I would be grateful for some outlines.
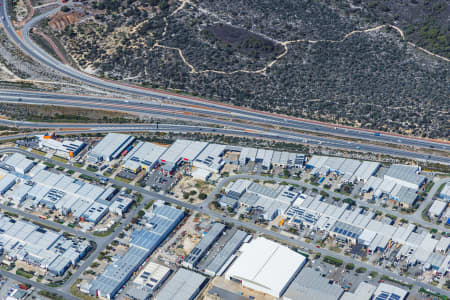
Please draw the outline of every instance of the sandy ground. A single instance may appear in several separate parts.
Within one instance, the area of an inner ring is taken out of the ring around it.
[[[203,201],[198,198],[199,193],[204,193],[208,195],[213,191],[214,187],[213,185],[203,181],[193,179],[193,178],[188,176],[184,176],[172,190],[178,199],[189,202],[195,204],[201,203]],[[192,191],[195,191],[196,193],[190,196],[187,200],[183,198],[183,194],[187,192],[188,193]]]
[[[21,79],[18,77],[5,66],[4,65],[0,63],[0,80],[14,80]]]
[[[238,294],[238,292],[241,292],[243,296],[247,298],[250,296],[256,297],[253,299],[260,300],[272,300],[277,299],[272,296],[263,294],[259,292],[243,287],[239,284],[235,282],[228,280],[227,280],[223,277],[217,277],[213,280],[212,280],[208,287],[208,288],[205,292],[214,286],[235,294]],[[214,299],[213,297],[211,298],[205,298],[208,299]]]

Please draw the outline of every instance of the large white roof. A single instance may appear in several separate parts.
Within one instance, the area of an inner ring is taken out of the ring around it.
[[[297,272],[302,266],[307,258],[291,250],[287,247],[262,237],[258,237],[250,242],[243,245],[240,249],[241,254],[227,272],[226,275],[227,278],[233,278],[242,280],[244,285],[247,282],[265,289],[272,291],[271,295],[279,295]]]

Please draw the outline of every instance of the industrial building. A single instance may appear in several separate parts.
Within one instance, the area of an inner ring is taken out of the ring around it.
[[[376,290],[374,294],[374,300],[404,300],[408,294],[408,291],[402,289],[398,287],[388,284],[384,283],[381,283]]]
[[[262,167],[266,170],[270,170],[272,166],[286,168],[299,168],[303,166],[305,159],[305,155],[296,153],[284,152],[262,149],[243,147],[240,154],[239,161],[239,165],[244,165],[250,162],[261,163]]]
[[[0,181],[0,193],[5,196],[10,200],[18,204],[28,199],[32,200],[31,207],[35,207],[40,205],[52,210],[57,209],[61,214],[66,215],[70,213],[75,217],[96,224],[108,212],[110,203],[108,202],[114,195],[116,190],[112,187],[106,189],[101,186],[96,185],[79,181],[67,175],[54,173],[44,169],[40,168],[36,173],[32,172],[34,176],[26,176],[26,178],[20,178],[11,173],[7,173]]]
[[[225,229],[225,225],[220,223],[214,223],[207,233],[202,239],[191,251],[185,258],[182,264],[186,267],[193,269],[197,264],[203,257],[210,248],[220,237]]]
[[[109,206],[109,209],[111,212],[121,216],[126,212],[127,212],[133,201],[134,200],[132,200],[128,198],[118,197],[120,198],[116,198],[114,202]]]
[[[405,165],[393,164],[389,168],[384,176],[384,180],[390,180],[398,184],[409,188],[414,190],[418,190],[426,181],[426,177],[418,174],[420,172],[420,168],[417,166],[409,166]]]
[[[373,192],[372,197],[375,199],[380,198],[384,195],[386,195],[392,200],[398,202],[401,207],[408,208],[414,205],[418,197],[417,191],[426,181],[426,177],[418,174],[419,168],[414,166],[400,165],[393,164],[395,165],[390,166],[382,178],[371,176],[367,180],[361,190],[362,193]]]
[[[108,299],[112,299],[122,286],[126,282],[145,260],[163,241],[177,225],[183,219],[184,213],[183,211],[157,202],[154,207],[148,222],[147,230],[136,230],[132,233],[132,237],[129,248],[125,254],[119,257],[115,263],[107,266],[103,273],[92,281],[89,287],[90,295],[97,295]]]
[[[175,274],[168,282],[160,291],[155,297],[155,300],[192,300],[196,297],[203,287],[207,279],[206,277],[200,274],[181,268]]]
[[[43,228],[29,222],[22,220],[14,220],[4,215],[0,214],[0,241],[8,259],[13,260],[20,260],[43,269],[47,269],[50,274],[54,276],[61,276],[70,266],[75,264],[84,257],[90,248],[89,241],[76,242],[65,237],[60,233]]]
[[[9,157],[5,160],[5,164],[13,168],[14,168],[15,171],[19,173],[24,174],[28,173],[32,168],[34,166],[34,162],[31,160],[26,158],[26,156],[22,154],[18,153],[13,153],[12,155],[8,156]]]
[[[198,156],[193,163],[194,166],[208,171],[214,173],[219,173],[225,164],[225,162],[222,157],[226,149],[226,145],[214,144],[209,144]]]
[[[328,278],[322,277],[320,273],[310,268],[304,268],[291,283],[281,299],[286,300],[308,299],[319,300],[339,300],[344,291],[343,288],[338,284],[334,283],[330,284]]]
[[[445,186],[444,186],[439,194],[439,197],[447,201],[450,201],[450,182],[448,183],[446,183]]]
[[[15,185],[18,179],[19,178],[10,173],[8,173],[0,179],[0,195],[4,195],[9,189]]]
[[[271,295],[275,297],[281,297],[289,285],[294,279],[305,264],[306,258],[302,255],[282,245],[262,237],[258,237],[249,243],[244,243],[239,250],[240,254],[225,274],[226,279],[236,281],[240,283],[245,287]]]
[[[372,299],[372,297],[377,288],[377,287],[371,284],[367,283],[363,281],[359,284],[357,288],[353,293],[349,292],[345,292],[341,298],[340,300],[368,300]],[[388,299],[383,299],[386,300]]]
[[[207,147],[208,143],[206,142],[201,142],[185,140],[177,140],[160,156],[160,161],[163,165],[162,170],[166,172],[171,172],[182,162],[187,162],[192,163],[205,148]]]
[[[147,171],[152,170],[157,163],[162,154],[166,151],[166,147],[160,146],[156,144],[147,142],[139,142],[136,146],[128,152],[124,158],[123,168],[133,172],[133,173],[137,173],[141,170],[145,170]]]
[[[311,174],[321,176],[327,176],[331,172],[335,172],[338,176],[342,176],[341,180],[344,182],[366,181],[377,172],[381,164],[376,162],[370,162],[366,161],[362,162],[358,160],[344,158],[338,157],[318,156],[314,156],[306,163],[306,167],[312,169]]]
[[[217,276],[215,275],[221,276],[222,274],[232,261],[232,256],[240,247],[244,241],[248,236],[246,232],[241,230],[237,230],[233,235],[227,242],[224,246],[220,251],[214,258],[205,268],[205,273],[211,276]]]
[[[135,140],[135,137],[128,135],[121,134],[115,133],[109,133],[89,152],[87,156],[87,160],[93,162],[110,161],[119,157],[121,153],[127,150],[132,144]]]
[[[438,218],[440,218],[446,209],[448,205],[448,203],[447,201],[435,200],[431,206],[428,211],[428,215],[431,217]]]
[[[165,281],[169,276],[171,272],[171,269],[163,265],[158,264],[153,262],[149,262],[143,269],[141,269],[134,280],[134,283],[139,287],[151,293],[155,292]]]
[[[270,221],[274,219],[277,215],[284,214],[290,205],[295,201],[299,194],[297,192],[293,192],[291,187],[287,186],[280,186],[275,189],[267,187],[258,183],[252,182],[248,180],[238,180],[230,184],[225,190],[227,198],[234,199],[238,201],[241,206],[245,206],[249,209],[253,208],[262,210],[261,217],[262,219]],[[225,205],[224,200],[223,199],[221,205]]]
[[[84,148],[87,144],[82,141],[76,140],[63,140],[62,142],[53,138],[53,136],[45,135],[37,135],[39,142],[39,147],[45,149],[50,149],[56,151],[56,154],[63,157],[70,158],[77,156]]]
[[[197,168],[192,173],[193,180],[194,179],[204,181],[208,181],[211,176],[211,172],[205,169]]]

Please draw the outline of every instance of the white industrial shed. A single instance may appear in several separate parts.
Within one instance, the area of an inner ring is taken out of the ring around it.
[[[204,142],[191,141],[187,140],[177,140],[160,156],[160,161],[164,164],[163,169],[166,171],[172,171],[181,161],[192,162],[196,159],[201,152],[207,147],[208,143]]]
[[[139,142],[124,158],[124,168],[135,172],[141,169],[150,170],[155,166],[162,154],[166,151],[166,147],[161,146],[153,143],[145,142]]]
[[[226,273],[225,277],[230,280],[235,280],[241,282],[243,286],[277,297],[281,297],[291,282],[302,268],[306,261],[305,257],[291,250],[287,247],[262,237],[258,237],[249,243],[245,243],[240,249],[240,255]]]
[[[428,213],[430,216],[440,218],[447,207],[448,203],[448,202],[445,201],[435,200],[429,210]]]
[[[32,160],[28,159],[23,154],[17,153],[15,153],[11,155],[5,160],[5,164],[10,165],[8,166],[14,167],[15,171],[24,174],[28,172],[34,166],[34,162]]]
[[[96,162],[105,160],[110,161],[116,158],[134,142],[135,137],[128,135],[121,134],[115,133],[110,133],[104,137],[88,154],[87,160],[89,161]]]

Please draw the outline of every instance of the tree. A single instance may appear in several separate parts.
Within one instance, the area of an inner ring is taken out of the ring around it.
[[[198,197],[199,199],[204,200],[207,198],[207,194],[203,193],[200,193]]]
[[[348,263],[347,265],[346,263],[345,269],[348,270],[353,270],[355,266],[353,263]]]

